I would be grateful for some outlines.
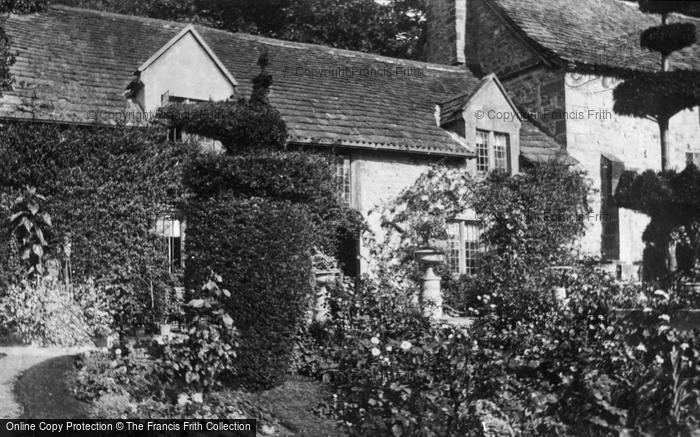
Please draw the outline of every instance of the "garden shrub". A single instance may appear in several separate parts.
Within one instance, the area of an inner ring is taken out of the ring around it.
[[[188,256],[186,274],[189,289],[198,289],[198,284],[206,283],[212,270],[222,276],[222,287],[231,290],[232,297],[225,305],[240,333],[240,352],[237,361],[237,379],[248,388],[265,388],[274,386],[281,381],[288,368],[295,333],[304,313],[306,297],[310,295],[311,245],[314,240],[314,229],[303,209],[289,202],[275,202],[261,198],[241,199],[231,194],[221,194],[212,198],[192,200],[188,206]]]
[[[495,311],[478,319],[467,329],[428,323],[394,289],[374,282],[333,294],[334,317],[327,328],[329,337],[317,350],[336,364],[332,379],[339,397],[335,411],[353,435],[480,435],[485,422],[522,436],[559,435],[662,435],[665,429],[688,434],[697,430],[700,414],[696,387],[700,378],[698,332],[678,332],[667,325],[679,307],[675,289],[668,293],[651,287],[623,284],[589,264],[555,278],[567,286],[568,300],[559,305],[544,306],[520,321]],[[615,307],[642,308],[649,317],[644,324],[622,324]]]
[[[74,346],[91,344],[96,337],[107,335],[113,331],[113,320],[109,312],[109,304],[92,283],[76,286],[74,291],[76,297],[75,301],[68,290],[59,284],[47,282],[29,282],[25,281],[20,284],[10,286],[5,296],[0,297],[0,323],[25,343],[36,343],[42,346]]]
[[[53,238],[49,239],[48,257],[61,259],[61,243],[67,236],[72,244],[71,262],[74,281],[80,282],[92,277],[100,282],[113,281],[121,296],[115,311],[119,311],[118,323],[125,328],[133,324],[138,314],[144,314],[150,305],[149,292],[152,286],[156,293],[164,292],[171,286],[162,239],[152,232],[157,215],[182,197],[181,176],[183,162],[192,151],[190,145],[167,143],[163,134],[156,131],[122,127],[67,127],[16,122],[0,126],[0,192],[15,194],[26,186],[33,186],[48,199],[44,206],[52,214]]]
[[[215,275],[201,289],[202,298],[190,301],[186,306],[188,326],[185,330],[186,340],[178,343],[166,343],[160,351],[156,352],[159,376],[164,382],[181,387],[187,387],[194,391],[202,391],[220,387],[222,384],[231,383],[237,374],[236,361],[238,346],[238,331],[234,325],[234,321],[227,310],[227,301],[231,300],[231,293],[225,289],[220,289],[216,281],[222,278]]]

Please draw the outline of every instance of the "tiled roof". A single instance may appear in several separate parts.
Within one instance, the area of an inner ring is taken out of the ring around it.
[[[251,89],[250,79],[260,72],[256,62],[260,53],[267,49],[271,63],[269,70],[274,79],[270,99],[287,123],[291,141],[461,156],[468,156],[473,153],[436,125],[434,104],[478,84],[479,80],[464,68],[445,66],[402,60],[308,44],[294,43],[194,26],[240,84],[236,95],[248,97]],[[134,71],[181,30],[186,24],[72,8],[54,6],[44,13],[9,17],[4,25],[14,48],[19,53],[13,71],[16,78],[15,90],[7,93],[1,102],[0,116],[86,123],[93,121],[95,112],[117,112],[127,109],[123,93],[132,79]]]
[[[659,15],[646,14],[640,11],[636,2],[630,3],[619,0],[485,0],[543,55],[563,61],[572,69],[604,72],[621,73],[631,70],[647,70],[658,71],[660,67],[660,54],[639,48],[639,35],[648,27],[660,25]],[[672,69],[700,69],[700,43],[671,54],[669,61]],[[669,22],[690,22],[696,24],[700,36],[700,19],[673,14],[669,18]]]
[[[268,69],[275,79],[270,98],[287,123],[291,142],[321,144],[444,155],[471,156],[474,150],[437,125],[435,118],[435,105],[459,95],[470,94],[481,82],[464,68],[409,61],[309,44],[296,43],[194,26],[238,83],[237,96],[249,96],[251,89],[250,79],[260,71],[256,63],[260,52],[268,51],[271,64]],[[92,123],[96,114],[117,113],[136,110],[128,106],[123,93],[134,78],[134,71],[187,25],[185,24],[53,5],[44,13],[9,17],[3,24],[12,41],[12,49],[18,52],[16,64],[12,68],[16,81],[13,92],[6,92],[0,103],[0,117],[19,118],[59,122]],[[561,149],[556,142],[546,141],[539,147]]]
[[[547,134],[538,126],[536,121],[532,120],[527,114],[521,111],[524,116],[520,132],[520,155],[531,162],[542,162],[552,160],[560,160],[569,164],[574,165],[578,163],[576,159],[572,157],[560,148],[556,140]]]

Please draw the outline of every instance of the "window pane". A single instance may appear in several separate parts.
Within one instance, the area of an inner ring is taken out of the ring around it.
[[[508,158],[509,136],[508,134],[498,133],[494,133],[494,167],[495,169],[507,171],[508,169]]]
[[[488,139],[488,132],[480,130],[477,130],[476,148],[477,160],[477,172],[487,172],[489,169],[489,162]]]
[[[460,223],[456,222],[452,222],[447,224],[448,244],[448,251],[447,255],[450,272],[454,274],[460,274]]]
[[[351,192],[350,169],[350,160],[348,157],[338,156],[336,158],[336,181],[340,190],[339,194],[342,200],[346,205],[350,205],[351,201]]]
[[[482,225],[478,222],[465,222],[464,226],[465,236],[464,234],[465,253],[466,269],[465,274],[470,275],[474,275],[477,273],[479,256],[483,251],[483,245],[481,240],[482,232]]]

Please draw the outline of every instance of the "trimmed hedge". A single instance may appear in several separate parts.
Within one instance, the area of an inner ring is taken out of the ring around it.
[[[92,277],[109,281],[112,292],[121,296],[119,322],[125,326],[131,324],[133,315],[143,312],[150,302],[148,291],[152,282],[156,293],[167,288],[169,278],[162,240],[152,232],[156,217],[166,206],[180,198],[183,194],[181,179],[183,161],[191,152],[189,146],[169,143],[155,131],[126,128],[92,127],[61,127],[53,125],[15,123],[0,126],[0,193],[15,193],[27,185],[36,187],[38,192],[48,198],[44,207],[53,217],[53,239],[49,241],[49,257],[59,258],[63,237],[69,234],[72,245],[72,264],[74,280],[79,281]]]
[[[640,38],[640,47],[659,52],[666,56],[676,51],[695,44],[696,40],[696,29],[694,24],[690,23],[674,23],[666,25],[651,27],[643,31]]]
[[[281,383],[289,367],[295,334],[304,313],[306,299],[311,293],[310,279],[311,271],[310,255],[314,238],[314,229],[304,209],[294,203],[257,198],[243,199],[229,193],[223,193],[209,198],[192,200],[187,207],[188,229],[188,257],[186,265],[186,278],[188,289],[200,290],[212,271],[222,276],[222,288],[228,289],[232,295],[228,310],[241,334],[236,386],[241,385],[253,390],[271,388]]]

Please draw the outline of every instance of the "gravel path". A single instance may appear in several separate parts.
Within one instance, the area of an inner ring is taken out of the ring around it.
[[[30,368],[53,358],[69,355],[76,355],[88,349],[84,348],[41,348],[29,346],[27,347],[0,347],[0,354],[6,354],[6,356],[0,359],[0,418],[7,419],[12,419],[21,418],[23,412],[22,408],[18,403],[15,395],[13,389],[17,377],[23,372]]]

